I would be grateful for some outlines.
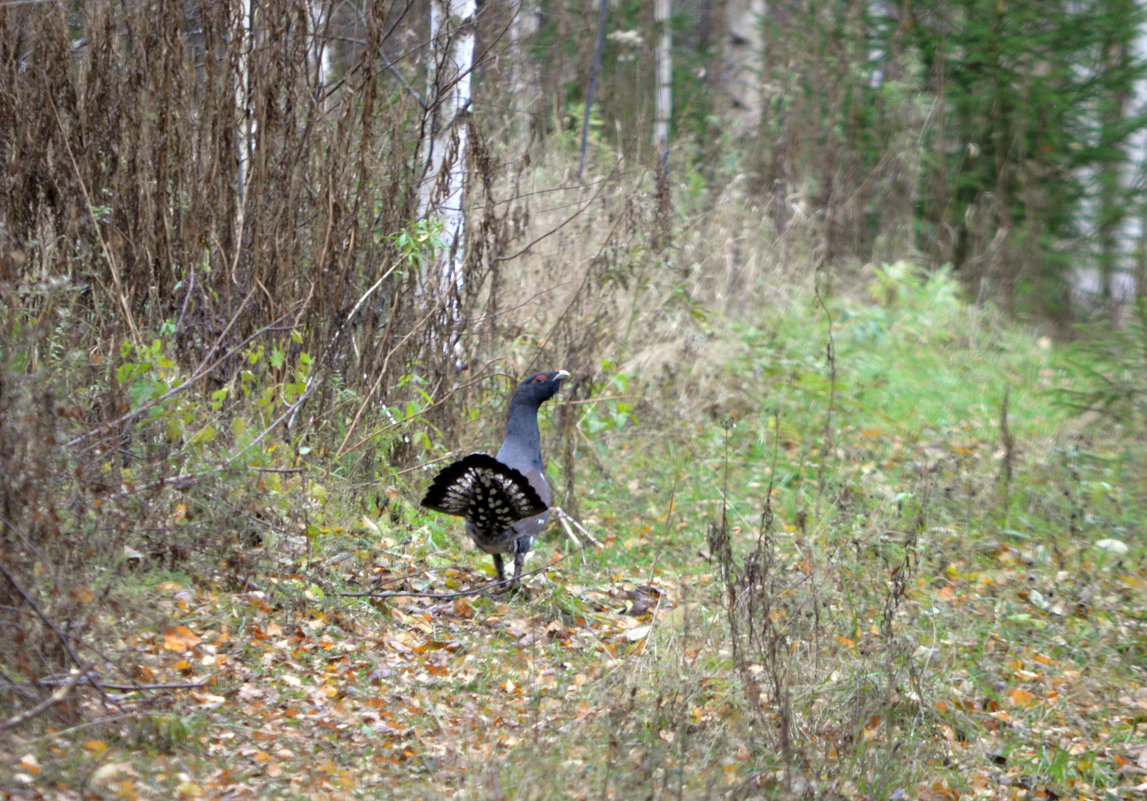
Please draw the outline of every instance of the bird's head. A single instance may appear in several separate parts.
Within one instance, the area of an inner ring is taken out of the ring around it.
[[[570,375],[567,371],[563,370],[548,372],[538,372],[525,379],[517,388],[513,397],[513,403],[527,403],[535,407],[552,397],[559,390],[561,381]]]

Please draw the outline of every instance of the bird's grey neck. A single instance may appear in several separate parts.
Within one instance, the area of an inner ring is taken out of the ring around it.
[[[503,451],[509,446],[519,451],[518,456],[523,457],[529,455],[540,454],[540,434],[537,418],[538,406],[525,403],[513,403],[508,413]]]

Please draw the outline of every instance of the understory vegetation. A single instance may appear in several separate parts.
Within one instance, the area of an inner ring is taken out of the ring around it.
[[[478,88],[459,116],[469,128],[460,282],[440,281],[451,231],[418,202],[433,107],[426,52],[427,24],[408,4],[329,3],[326,22],[307,16],[321,4],[10,3],[0,8],[0,671],[0,790],[6,798],[791,799],[1127,798],[1147,791],[1147,302],[1098,291],[1096,328],[1083,326],[1065,277],[1079,259],[1107,281],[1141,244],[1116,235],[1140,212],[1142,186],[1116,157],[1144,121],[1122,116],[1143,63],[1114,64],[1142,15],[1132,5],[1059,9],[967,0],[917,24],[885,4],[828,3],[819,18],[797,3],[771,3],[759,128],[738,131],[707,102],[720,54],[715,32],[673,23],[695,59],[677,63],[675,138],[663,158],[648,151],[649,101],[622,94],[648,66],[647,3],[602,5],[622,35],[605,40],[604,103],[587,110],[579,78],[590,66],[583,9],[555,3],[523,53],[551,52],[533,107],[510,86],[513,4],[488,3],[480,19]],[[459,522],[418,505],[435,472],[458,455],[497,448],[511,388],[534,370],[571,372],[540,418],[557,515],[531,554],[519,594],[491,591],[492,561],[469,545]],[[1094,232],[1075,217],[1097,185]],[[1102,111],[1099,145],[1077,129]],[[1044,45],[1050,23],[1080,41]]]
[[[46,797],[252,797],[695,798],[899,798],[1115,796],[1140,784],[1147,717],[1143,448],[1133,401],[1109,388],[1134,376],[1096,346],[1064,346],[965,302],[953,277],[900,263],[863,270],[846,289],[782,280],[780,271],[737,274],[777,301],[747,315],[682,279],[665,292],[654,281],[627,290],[635,330],[555,403],[543,429],[559,505],[582,521],[600,545],[551,525],[519,597],[489,594],[490,561],[465,543],[454,520],[419,511],[417,501],[438,459],[496,442],[508,386],[500,366],[458,382],[468,410],[451,439],[425,421],[439,394],[400,408],[368,407],[346,389],[323,420],[308,416],[306,402],[316,390],[311,358],[273,326],[233,352],[234,378],[219,385],[173,362],[161,330],[143,346],[83,353],[52,347],[65,307],[50,307],[13,329],[39,347],[4,347],[9,484],[7,518],[30,521],[20,537],[33,568],[5,578],[27,604],[7,622],[3,659],[8,726],[3,787]],[[126,422],[112,444],[67,404],[112,403]],[[527,312],[513,357],[528,363],[546,327]],[[391,469],[398,451],[415,454],[406,470]]]

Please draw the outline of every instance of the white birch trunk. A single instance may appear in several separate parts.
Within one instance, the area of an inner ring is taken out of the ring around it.
[[[1126,305],[1135,301],[1147,286],[1147,201],[1142,201],[1137,213],[1128,213],[1114,229],[1106,232],[1107,242],[1100,227],[1104,212],[1128,195],[1133,187],[1147,178],[1147,134],[1141,133],[1127,138],[1121,148],[1126,156],[1115,164],[1102,167],[1091,166],[1079,172],[1092,190],[1081,200],[1079,216],[1082,226],[1097,242],[1090,263],[1074,266],[1065,278],[1073,302],[1085,309]],[[1147,106],[1147,81],[1141,80],[1136,82],[1118,115],[1112,119],[1104,119],[1101,113],[1093,110],[1090,121],[1099,129],[1120,125],[1124,117]],[[1147,59],[1147,29],[1140,25],[1127,34],[1127,40],[1121,44],[1129,48],[1133,59]],[[1101,182],[1105,169],[1113,172],[1121,188],[1113,197],[1105,197]],[[1097,69],[1117,69],[1118,65],[1112,62]],[[1094,80],[1100,75],[1088,69],[1087,79]]]
[[[331,74],[332,60],[326,39],[330,8],[326,0],[308,0],[308,64],[314,72],[315,97],[322,101]]]
[[[764,36],[763,21],[767,12],[766,0],[730,0],[726,10],[726,28],[722,42],[722,56],[718,79],[722,92],[725,107],[718,110],[723,118],[731,120],[732,133],[736,138],[757,129],[763,119],[764,99],[762,87],[766,42]]]
[[[254,148],[255,127],[250,101],[250,62],[252,54],[252,29],[253,17],[252,0],[240,0],[238,4],[239,18],[234,28],[238,40],[235,91],[236,119],[238,129],[237,156],[237,180],[236,243],[242,243],[245,218],[245,200],[247,191],[248,171]]]
[[[670,0],[654,0],[654,17],[658,35],[657,55],[656,59],[657,69],[657,89],[656,93],[653,135],[653,144],[658,154],[659,158],[663,158],[668,148],[672,104],[671,99],[672,72],[671,51]]]
[[[1141,300],[1147,297],[1147,198],[1140,201],[1140,212],[1137,219],[1132,216],[1132,235],[1136,238],[1137,248],[1134,261],[1134,288],[1135,298]],[[1139,167],[1140,180],[1147,180],[1147,133],[1141,133],[1131,141],[1130,153],[1132,162]],[[1147,59],[1147,29],[1140,27],[1133,37],[1133,51],[1137,59]],[[1136,82],[1132,104],[1133,108],[1142,109],[1147,107],[1147,79]],[[1141,303],[1138,308],[1139,320],[1147,331],[1147,303]]]
[[[431,0],[431,58],[428,121],[423,143],[425,172],[419,188],[419,216],[423,219],[436,219],[442,224],[442,237],[445,244],[437,265],[437,299],[446,318],[457,327],[461,322],[460,296],[464,287],[463,267],[465,236],[464,196],[465,171],[468,146],[468,125],[471,96],[471,74],[475,35],[476,0]],[[423,292],[431,296],[430,281],[424,276]]]

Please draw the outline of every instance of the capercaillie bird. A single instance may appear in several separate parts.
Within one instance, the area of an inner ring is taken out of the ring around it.
[[[561,381],[570,375],[564,370],[536,373],[523,381],[514,392],[508,409],[504,441],[496,456],[480,453],[473,453],[447,466],[436,475],[420,504],[425,508],[465,518],[465,532],[479,549],[493,557],[499,584],[505,581],[503,554],[513,554],[514,570],[510,586],[517,586],[526,555],[549,519],[551,492],[544,473],[537,416],[540,406],[558,391]]]

